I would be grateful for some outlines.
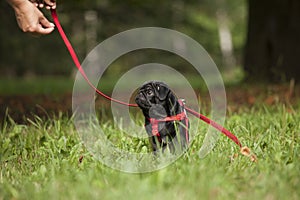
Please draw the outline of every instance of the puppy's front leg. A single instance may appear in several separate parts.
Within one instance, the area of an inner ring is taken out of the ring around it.
[[[157,137],[153,136],[152,135],[149,139],[149,141],[151,145],[152,151],[156,154],[159,148],[159,145],[157,145],[158,139]]]

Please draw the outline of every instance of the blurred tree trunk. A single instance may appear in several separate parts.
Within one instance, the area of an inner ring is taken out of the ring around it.
[[[245,59],[244,68],[247,73],[248,80],[272,81],[275,82],[284,81],[288,81],[291,79],[300,80],[300,64],[299,60],[300,56],[300,0],[266,0],[262,1],[256,0],[248,0],[248,7],[249,11],[248,22],[248,33],[245,52]]]
[[[220,47],[222,55],[223,63],[227,70],[231,70],[234,69],[235,65],[235,59],[233,51],[233,47],[232,36],[229,26],[229,21],[227,11],[225,7],[225,1],[223,0],[218,0],[216,16],[218,24],[218,30],[220,43]]]
[[[88,10],[84,12],[85,22],[85,30],[86,48],[86,54],[88,54],[97,44],[97,32],[99,24],[98,15],[96,11],[94,10]]]
[[[222,52],[223,63],[227,69],[231,69],[235,67],[235,60],[233,52],[233,46],[231,33],[229,28],[228,21],[227,13],[223,10],[219,9],[217,12],[218,29],[220,44],[221,54]]]

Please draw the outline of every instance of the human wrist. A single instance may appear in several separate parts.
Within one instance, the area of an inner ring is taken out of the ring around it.
[[[7,2],[11,5],[14,10],[15,8],[15,10],[19,8],[23,5],[29,2],[27,1],[29,0],[7,0]]]

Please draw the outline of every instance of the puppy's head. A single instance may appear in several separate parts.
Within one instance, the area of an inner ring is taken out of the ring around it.
[[[144,114],[149,113],[149,109],[154,109],[158,111],[160,110],[164,110],[165,114],[170,115],[172,111],[173,113],[175,107],[177,103],[177,98],[175,95],[165,83],[158,81],[151,81],[144,83],[139,89],[136,97],[135,100],[139,107],[143,110]]]

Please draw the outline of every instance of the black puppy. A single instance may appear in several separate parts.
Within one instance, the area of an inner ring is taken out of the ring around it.
[[[156,153],[161,147],[163,152],[166,148],[168,146],[171,153],[181,152],[187,148],[189,140],[189,135],[188,131],[189,125],[187,116],[184,107],[183,102],[176,97],[176,96],[169,88],[165,83],[158,81],[150,81],[143,84],[139,89],[135,100],[138,105],[142,110],[145,117],[145,127],[150,139],[151,146],[154,153]]]

